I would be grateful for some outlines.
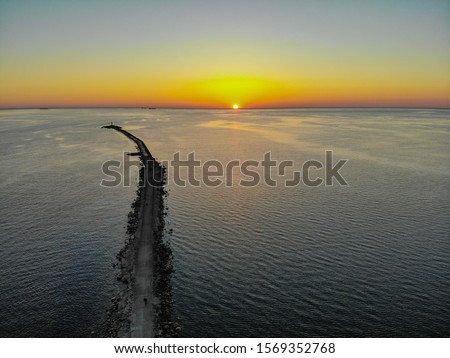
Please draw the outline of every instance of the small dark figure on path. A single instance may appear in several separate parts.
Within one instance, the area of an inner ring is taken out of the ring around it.
[[[147,304],[147,298],[144,298],[144,302],[146,306]]]

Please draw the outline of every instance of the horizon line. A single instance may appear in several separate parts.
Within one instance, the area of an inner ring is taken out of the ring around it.
[[[166,107],[164,106],[160,107],[138,106],[47,106],[26,106],[22,107],[0,107],[0,110],[24,110],[37,109],[41,110],[58,109],[148,109],[152,110],[163,109],[177,110],[175,109],[185,110],[189,109],[194,110],[230,110],[234,111],[245,110],[265,110],[288,109],[446,109],[450,109],[450,107],[413,106],[288,106],[266,107],[241,107],[238,109],[234,109],[231,107],[186,107],[180,106]]]

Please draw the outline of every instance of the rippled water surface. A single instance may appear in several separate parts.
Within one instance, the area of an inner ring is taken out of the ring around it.
[[[175,186],[169,169],[168,229],[173,229],[173,235],[167,235],[173,247],[175,272],[173,282],[176,315],[182,327],[182,336],[266,336],[449,336],[450,294],[450,110],[312,110],[197,110],[91,109],[37,111],[23,110],[0,112],[0,128],[2,155],[1,188],[1,246],[0,333],[4,336],[85,336],[96,330],[115,288],[113,261],[125,238],[126,218],[136,187],[101,188],[101,163],[108,159],[121,159],[122,152],[132,150],[132,144],[114,132],[98,129],[106,121],[113,121],[143,139],[156,158],[169,161],[177,151],[183,159],[192,151],[200,161],[215,159],[225,164],[232,160],[261,160],[268,150],[276,161],[294,160],[296,169],[308,159],[323,161],[326,150],[333,150],[334,160],[349,159],[341,171],[349,186],[285,187],[279,173],[271,172],[278,183],[274,188],[263,183],[246,189],[237,184],[245,176],[234,171],[233,187]]]

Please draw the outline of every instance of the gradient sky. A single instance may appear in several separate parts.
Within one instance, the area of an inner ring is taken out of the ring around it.
[[[450,0],[405,1],[319,1],[233,1],[169,1],[44,1],[0,0],[0,107],[108,106],[205,107],[230,107],[234,102],[246,107],[356,106],[450,107]]]

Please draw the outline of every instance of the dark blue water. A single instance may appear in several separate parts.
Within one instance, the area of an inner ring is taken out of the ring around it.
[[[342,172],[350,186],[293,187],[259,185],[247,189],[235,184],[243,177],[237,173],[233,187],[179,187],[169,180],[168,227],[173,229],[173,235],[166,235],[173,246],[175,271],[173,282],[176,314],[186,337],[255,337],[259,336],[428,337],[449,335],[450,299],[450,110],[266,110],[262,111],[170,110],[138,110],[1,111],[2,158],[0,184],[2,191],[1,218],[1,286],[0,331],[3,336],[84,336],[97,328],[115,286],[112,263],[125,238],[126,215],[134,195],[134,188],[102,189],[100,166],[105,159],[121,159],[122,151],[132,150],[132,145],[116,134],[98,129],[103,122],[112,120],[142,138],[156,157],[166,160],[179,150],[183,158],[193,150],[201,161],[215,159],[225,164],[231,160],[261,160],[268,150],[276,160],[294,160],[297,167],[309,159],[324,160],[325,150],[333,150],[335,159],[349,159]]]
[[[122,158],[122,151],[132,149],[131,142],[97,127],[104,122],[96,111],[75,111],[67,110],[29,111],[0,111],[1,163],[0,185],[2,196],[0,207],[0,273],[0,337],[73,337],[99,335],[109,302],[117,289],[112,264],[125,239],[125,230],[130,204],[134,197],[135,188],[104,188],[100,186],[101,176],[100,168],[104,160]]]

